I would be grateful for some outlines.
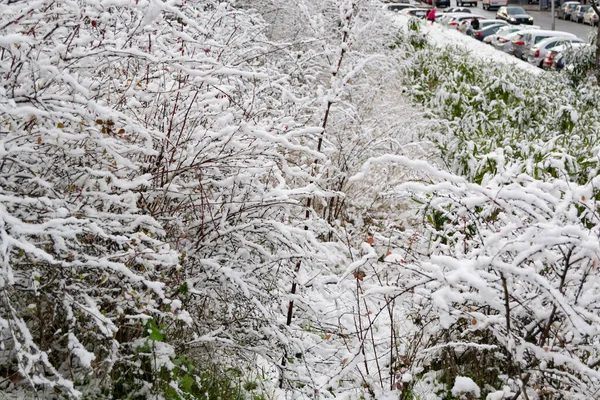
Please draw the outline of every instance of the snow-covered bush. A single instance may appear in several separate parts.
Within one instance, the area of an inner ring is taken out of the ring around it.
[[[303,144],[305,138],[317,135],[323,130],[292,118],[303,102],[285,91],[290,78],[269,62],[261,33],[266,25],[259,16],[233,9],[228,3],[195,4],[133,1],[120,4],[82,1],[63,3],[41,1],[23,8],[21,3],[2,6],[4,38],[1,68],[7,82],[3,89],[2,182],[2,302],[3,372],[40,393],[42,386],[71,397],[81,394],[123,397],[162,392],[170,396],[203,393],[202,381],[213,364],[240,366],[235,379],[244,379],[244,362],[254,365],[256,355],[279,363],[286,335],[279,321],[284,303],[279,296],[288,291],[297,260],[325,263],[316,235],[322,230],[317,217],[309,233],[304,228],[305,211],[299,200],[315,191],[308,165],[323,156]]]
[[[127,397],[238,396],[240,391],[228,391],[230,378],[250,391],[268,381],[298,392],[365,392],[361,368],[348,361],[347,353],[353,351],[346,335],[362,315],[349,304],[329,308],[343,293],[353,300],[355,279],[335,286],[334,267],[352,267],[352,257],[371,259],[372,253],[355,250],[370,222],[352,225],[349,209],[368,209],[374,198],[367,185],[358,185],[350,198],[348,178],[369,156],[390,151],[403,152],[404,137],[387,138],[398,126],[393,113],[403,111],[400,104],[389,106],[399,87],[383,84],[397,76],[392,60],[382,55],[389,40],[370,40],[383,32],[384,24],[369,22],[373,12],[366,1],[299,2],[289,13],[297,29],[280,35],[256,10],[237,8],[231,2],[78,1],[2,4],[1,72],[6,79],[2,94],[1,208],[2,228],[1,320],[2,374],[11,377],[9,390],[29,389],[48,396]]]
[[[425,163],[401,157],[384,156],[374,160],[354,179],[364,178],[375,164],[408,166],[421,173],[422,179],[389,190],[390,201],[416,200],[423,223],[405,231],[392,227],[381,233],[380,262],[371,264],[374,276],[364,294],[387,305],[398,304],[397,318],[405,315],[404,338],[414,337],[399,347],[387,366],[400,372],[397,377],[404,395],[408,396],[424,382],[444,384],[439,394],[449,399],[456,377],[467,376],[480,387],[482,397],[512,392],[511,397],[585,399],[598,390],[597,278],[594,272],[598,258],[598,134],[597,87],[573,87],[551,75],[534,76],[498,63],[486,63],[457,48],[440,48],[430,44],[416,49],[406,35],[395,42],[398,56],[408,55],[403,71],[411,98],[428,107],[443,130],[433,138],[439,152],[437,162],[451,170],[450,174]],[[376,314],[379,328],[389,323]]]
[[[137,82],[128,82],[125,71],[127,58],[116,54],[132,54],[136,51],[114,48],[113,38],[121,33],[122,45],[127,35],[119,17],[129,22],[130,10],[103,10],[92,5],[40,1],[32,3],[2,3],[2,46],[0,68],[4,81],[1,91],[0,172],[0,335],[1,339],[0,362],[4,386],[14,383],[13,388],[27,387],[41,395],[72,397],[80,396],[83,385],[88,393],[100,393],[119,382],[122,369],[129,369],[138,362],[137,340],[152,335],[144,328],[158,318],[178,324],[177,319],[189,320],[166,290],[163,281],[178,274],[178,254],[164,241],[166,232],[156,220],[142,210],[141,194],[152,186],[152,176],[145,171],[145,160],[158,156],[154,145],[165,139],[161,132],[144,127],[135,116],[116,107],[109,95],[114,77],[120,85],[135,87]],[[125,62],[111,64],[111,55]],[[142,376],[137,379],[150,385],[151,381]]]

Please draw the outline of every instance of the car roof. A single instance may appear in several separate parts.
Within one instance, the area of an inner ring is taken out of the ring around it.
[[[576,43],[561,45],[555,47],[550,50],[554,51],[558,51],[557,52],[563,51],[570,47],[571,48],[575,48],[591,46],[589,43],[585,43],[577,42]]]
[[[554,37],[549,37],[544,39],[536,44],[535,47],[541,47],[554,40],[569,40],[585,42],[581,39],[576,37],[572,37],[566,36],[567,37],[561,36],[552,36]]]
[[[539,29],[541,30],[528,30],[528,32],[532,32],[530,33],[537,35],[535,36],[551,34],[553,36],[561,36],[576,37],[576,35],[568,32],[560,31],[547,30],[543,30]]]
[[[492,24],[487,26],[486,26],[480,29],[482,31],[489,30],[493,28],[498,27],[505,26],[502,24]]]
[[[475,15],[470,13],[456,12],[452,12],[454,13],[449,13],[443,14],[451,17],[460,16],[470,16]]]
[[[453,16],[453,18],[465,18],[480,19],[484,19],[487,17],[475,14],[463,14],[461,15]]]

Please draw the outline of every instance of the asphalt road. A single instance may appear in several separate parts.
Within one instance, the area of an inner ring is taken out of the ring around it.
[[[584,40],[588,41],[589,35],[591,31],[596,31],[597,27],[592,28],[588,25],[578,24],[578,23],[556,19],[555,24],[555,30],[559,31],[563,31],[575,34],[575,35]],[[551,11],[534,11],[530,9],[527,11],[534,19],[534,25],[538,25],[543,29],[551,29]],[[473,9],[473,13],[479,14],[493,19],[496,15],[496,11],[484,11],[481,5],[481,1],[478,2],[477,10]],[[455,6],[455,0],[451,0],[452,6]]]

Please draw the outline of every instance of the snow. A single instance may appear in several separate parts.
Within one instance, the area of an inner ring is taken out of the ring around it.
[[[462,376],[457,376],[454,385],[452,389],[452,394],[455,396],[459,396],[462,394],[470,394],[477,398],[481,397],[480,396],[480,388],[471,378]]]
[[[486,396],[486,400],[501,400],[505,398],[505,392],[503,391],[497,391],[490,393]]]
[[[77,356],[81,365],[86,368],[91,368],[91,362],[95,360],[96,356],[92,353],[86,350],[73,333],[68,333],[68,348],[72,351],[75,356]]]

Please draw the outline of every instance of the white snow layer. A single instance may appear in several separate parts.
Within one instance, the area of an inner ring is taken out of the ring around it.
[[[463,394],[470,394],[477,398],[481,397],[480,396],[480,389],[476,383],[470,378],[461,376],[457,376],[455,382],[455,383],[452,389],[452,395],[457,397]]]

